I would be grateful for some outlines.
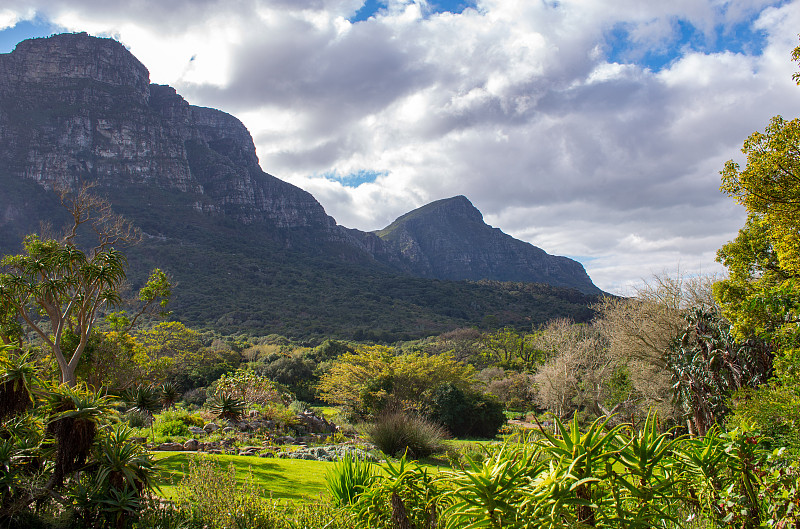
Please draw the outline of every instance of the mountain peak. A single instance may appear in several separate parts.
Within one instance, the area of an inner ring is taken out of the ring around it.
[[[429,222],[436,218],[442,221],[454,221],[457,219],[483,223],[483,215],[464,195],[458,195],[450,198],[440,199],[422,206],[407,213],[401,216],[387,227],[376,233],[382,238],[390,234],[397,226],[411,222]]]
[[[146,100],[149,93],[149,70],[120,43],[110,38],[97,38],[84,33],[66,33],[43,38],[35,38],[21,41],[10,54],[0,54],[0,69],[10,82],[39,83],[57,79],[86,79],[132,90],[130,95],[140,100]]]
[[[517,240],[484,222],[482,213],[466,197],[460,196],[435,201],[414,210],[400,217],[387,227],[375,234],[406,259],[412,272],[423,277],[453,280],[478,280],[482,279],[546,283],[557,286],[575,288],[587,294],[597,294],[601,291],[593,284],[580,263],[565,257],[553,256],[527,242]]]

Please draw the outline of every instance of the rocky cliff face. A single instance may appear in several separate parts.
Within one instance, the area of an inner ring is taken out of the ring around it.
[[[383,273],[403,273],[438,279],[486,279],[540,282],[576,288],[586,293],[599,292],[578,263],[562,257],[554,257],[484,224],[481,213],[464,197],[436,202],[405,215],[377,235],[339,227],[310,194],[261,171],[251,135],[239,120],[221,111],[190,105],[170,86],[150,84],[148,70],[117,41],[80,34],[67,34],[21,42],[11,54],[0,54],[0,189],[0,253],[10,251],[10,243],[34,228],[48,212],[59,209],[50,192],[55,183],[95,182],[119,212],[125,214],[150,234],[180,242],[190,239],[194,245],[226,245],[226,252],[245,253],[257,245],[279,243],[275,248],[303,248],[325,258],[371,266]]]
[[[99,39],[83,34],[67,34],[21,42],[11,54],[0,55],[0,172],[37,181],[47,189],[59,180],[72,184],[78,181],[96,181],[113,197],[123,190],[127,196],[133,188],[146,195],[151,207],[165,207],[221,214],[246,224],[262,221],[279,228],[312,227],[335,237],[340,235],[335,223],[310,194],[261,171],[252,138],[240,121],[224,112],[189,105],[172,87],[149,84],[149,71],[119,43],[110,39]]]
[[[600,293],[579,263],[565,257],[553,256],[530,244],[516,239],[485,223],[481,214],[466,197],[459,196],[448,199],[439,200],[406,214],[376,235],[408,260],[412,273],[418,276],[445,279],[467,279],[476,280],[488,278],[504,281],[536,282],[575,288],[589,294]]]

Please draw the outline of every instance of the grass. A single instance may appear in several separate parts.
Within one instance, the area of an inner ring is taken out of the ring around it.
[[[339,407],[330,406],[313,407],[321,411],[321,412],[327,420],[333,420],[335,421],[338,417],[340,411]]]
[[[298,500],[319,500],[330,501],[330,496],[325,485],[325,473],[335,464],[331,462],[309,460],[266,458],[247,456],[219,455],[204,455],[201,457],[214,457],[226,467],[233,462],[237,478],[240,483],[252,477],[254,485],[263,492],[264,496],[277,499]],[[157,482],[160,488],[159,496],[169,500],[174,497],[176,486],[181,480],[188,466],[189,457],[196,455],[191,452],[154,452],[153,455],[162,470]],[[419,462],[420,466],[434,472],[451,468],[443,459],[426,458]]]
[[[226,467],[232,463],[236,471],[237,480],[241,482],[252,477],[254,484],[268,496],[278,499],[301,500],[319,499],[320,496],[329,497],[325,484],[324,476],[333,463],[317,461],[252,457],[248,456],[217,455],[211,456],[206,455],[202,457],[215,457]],[[155,452],[154,457],[163,470],[157,483],[161,490],[160,495],[168,499],[172,498],[177,485],[188,467],[188,458],[194,454],[186,452]]]

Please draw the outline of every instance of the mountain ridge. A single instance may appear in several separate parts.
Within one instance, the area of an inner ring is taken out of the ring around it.
[[[76,33],[20,42],[12,53],[0,54],[0,181],[7,193],[0,197],[0,253],[15,253],[22,235],[36,229],[40,221],[62,221],[52,189],[56,183],[94,182],[118,212],[130,218],[152,237],[132,257],[132,263],[152,262],[154,255],[167,255],[177,275],[190,280],[192,271],[168,245],[177,244],[215,254],[224,263],[223,255],[253,261],[254,269],[262,269],[261,262],[280,270],[305,266],[302,261],[324,263],[315,273],[334,282],[328,271],[344,263],[343,274],[451,280],[480,280],[528,281],[533,276],[558,287],[575,288],[588,295],[601,294],[578,262],[551,255],[485,224],[481,213],[463,196],[437,201],[403,215],[383,230],[370,233],[339,226],[311,194],[262,171],[250,133],[237,118],[215,109],[190,105],[171,86],[150,84],[148,69],[117,41]],[[544,273],[514,275],[496,266],[512,257],[516,266],[544,266]],[[399,230],[418,252],[407,252],[391,233]],[[467,217],[474,231],[454,237],[455,229]],[[445,216],[430,214],[442,204],[449,204]],[[427,232],[414,220],[425,217]],[[253,288],[244,278],[237,289]],[[477,246],[477,241],[489,241],[489,247]],[[142,270],[135,268],[133,277],[141,276]]]

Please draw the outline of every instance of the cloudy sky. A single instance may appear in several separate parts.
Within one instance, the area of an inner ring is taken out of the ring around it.
[[[10,52],[18,40],[69,30],[117,38],[148,67],[153,82],[172,85],[192,104],[215,107],[238,116],[253,134],[263,170],[310,191],[340,224],[364,230],[380,229],[411,209],[440,198],[464,194],[481,210],[487,223],[553,253],[581,260],[598,287],[621,294],[655,273],[718,273],[714,252],[744,224],[744,210],[719,192],[719,174],[725,159],[740,159],[741,142],[753,131],[762,130],[771,116],[800,117],[800,88],[793,83],[790,51],[800,43],[800,1],[732,0],[258,0],[14,0],[12,7],[0,7],[0,53]]]

